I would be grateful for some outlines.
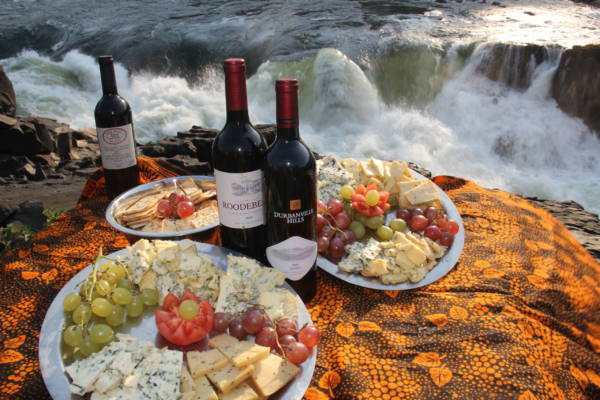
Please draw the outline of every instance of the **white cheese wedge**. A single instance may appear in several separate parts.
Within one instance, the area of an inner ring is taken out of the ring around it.
[[[435,200],[439,198],[439,195],[436,187],[431,181],[427,180],[420,180],[421,184],[405,192],[404,194],[406,198],[411,204],[415,205]]]

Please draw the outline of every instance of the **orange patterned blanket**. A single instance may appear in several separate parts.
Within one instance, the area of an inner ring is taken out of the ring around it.
[[[600,399],[600,266],[553,216],[517,196],[496,190],[485,189],[460,178],[438,177],[433,179],[452,198],[464,219],[466,235],[465,247],[458,265],[443,279],[426,287],[410,291],[378,291],[354,287],[320,270],[318,296],[307,306],[322,335],[315,375],[305,396],[307,400],[338,399],[469,399],[490,398],[528,400],[539,399]],[[21,399],[48,399],[39,370],[37,346],[42,319],[54,296],[73,275],[93,260],[100,246],[108,253],[129,245],[127,239],[109,226],[102,217],[107,203],[102,175],[100,170],[88,183],[77,207],[67,212],[23,247],[9,252],[0,259],[0,398]],[[161,161],[139,158],[144,182],[185,173],[182,169]],[[206,240],[217,244],[217,233]]]

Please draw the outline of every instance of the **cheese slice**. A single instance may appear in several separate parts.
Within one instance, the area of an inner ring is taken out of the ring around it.
[[[300,369],[296,366],[287,360],[274,354],[270,353],[267,357],[257,362],[251,377],[252,384],[259,394],[266,397],[271,395],[276,392],[292,380],[296,376]]]
[[[424,203],[430,201],[436,200],[439,196],[436,188],[432,182],[428,180],[420,180],[421,184],[405,192],[406,199],[413,205]]]
[[[261,346],[249,341],[240,341],[232,345],[218,348],[236,367],[241,368],[254,363],[259,360],[266,357],[270,351],[270,347]]]
[[[181,379],[181,391],[182,393],[191,392],[195,392],[195,383],[189,371],[187,366],[184,364],[183,366],[182,364]]]
[[[192,377],[196,378],[205,375],[223,368],[230,362],[218,349],[212,349],[210,350],[201,352],[197,351],[191,351],[187,353],[187,359]]]
[[[233,390],[227,394],[219,395],[218,399],[225,400],[258,400],[259,398],[257,394],[247,383],[243,383]]]
[[[398,183],[399,188],[401,193],[405,193],[414,188],[419,186],[420,185],[425,181],[423,180],[410,180],[412,181],[407,181]]]
[[[194,379],[196,390],[195,392],[196,396],[193,400],[217,400],[218,397],[215,391],[206,377],[207,376],[202,376]]]
[[[249,365],[240,369],[234,365],[230,364],[219,370],[212,372],[207,375],[208,379],[218,388],[221,393],[226,394],[230,392],[240,384],[251,376],[254,370],[254,365]]]
[[[210,338],[208,342],[209,346],[209,347],[214,348],[225,347],[230,346],[240,341],[236,338],[230,335],[224,333],[217,336]]]

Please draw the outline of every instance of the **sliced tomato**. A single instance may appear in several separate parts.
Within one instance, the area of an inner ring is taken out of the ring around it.
[[[383,214],[385,212],[377,205],[373,206],[370,206],[369,208],[370,216],[378,216]]]
[[[378,187],[376,183],[374,182],[370,183],[366,188],[366,190],[367,192],[371,190],[376,190],[377,192],[378,188]]]
[[[352,202],[352,205],[355,210],[360,213],[364,215],[370,215],[368,214],[369,210],[369,206],[365,203],[367,202]]]
[[[352,202],[365,202],[366,200],[364,195],[359,193],[356,193],[356,192],[352,194],[351,199]]]
[[[188,291],[179,299],[174,294],[168,293],[163,302],[163,306],[155,311],[155,322],[160,333],[165,339],[174,344],[181,345],[186,345],[200,341],[211,331],[213,326],[214,312],[209,302],[205,300],[201,300],[190,291]],[[181,317],[179,313],[179,304],[185,300],[190,300],[196,302],[199,306],[198,314],[192,320],[186,320]]]
[[[378,205],[383,211],[384,212],[388,211],[390,208],[391,207],[389,203],[381,203],[381,201]]]
[[[359,184],[355,192],[356,193],[364,195],[367,191],[364,185],[363,184]]]
[[[380,192],[379,193],[379,200],[380,204],[381,202],[385,203],[388,201],[390,194],[389,192],[382,191]]]

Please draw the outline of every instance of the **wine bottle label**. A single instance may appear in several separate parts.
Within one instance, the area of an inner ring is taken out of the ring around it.
[[[245,229],[254,227],[265,224],[263,181],[264,179],[262,170],[258,170],[240,173],[231,173],[220,171],[215,169],[214,174],[216,182],[219,217],[221,224],[227,227],[237,229]]]
[[[132,124],[127,124],[119,127],[103,128],[97,127],[97,135],[101,153],[102,164],[105,169],[122,169],[134,166],[137,163],[133,135]]]
[[[294,281],[298,280],[305,276],[308,271],[313,267],[317,257],[317,242],[297,236],[292,236],[285,240],[274,245],[267,247],[266,251],[266,255],[269,262],[273,267],[285,273],[287,278]]]

